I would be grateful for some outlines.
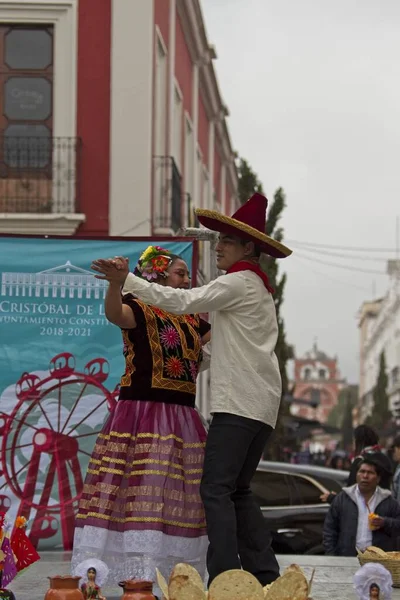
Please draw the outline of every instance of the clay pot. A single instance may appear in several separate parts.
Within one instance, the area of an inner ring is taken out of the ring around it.
[[[1,588],[0,589],[0,600],[15,600],[15,597],[12,591],[7,589]]]
[[[56,576],[47,578],[50,580],[50,588],[45,595],[44,600],[84,600],[84,596],[79,588],[80,577],[74,576]]]
[[[153,586],[152,582],[141,580],[127,580],[117,584],[124,589],[124,593],[121,600],[157,600],[152,592]]]

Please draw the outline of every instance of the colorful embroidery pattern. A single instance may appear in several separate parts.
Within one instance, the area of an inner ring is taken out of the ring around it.
[[[166,360],[165,369],[168,375],[173,378],[179,378],[183,376],[185,372],[185,368],[182,360],[177,357],[171,357]]]
[[[131,376],[136,371],[135,367],[133,363],[135,355],[134,347],[130,342],[129,338],[129,334],[127,330],[122,330],[123,342],[123,353],[125,357],[126,366],[124,375],[121,378],[121,386],[129,386],[131,382]]]
[[[197,362],[191,361],[190,364],[190,372],[193,380],[195,383],[198,375],[199,369]]]
[[[151,388],[182,392],[194,396],[196,392],[196,380],[202,355],[202,350],[200,334],[200,317],[191,315],[172,315],[158,308],[148,306],[135,298],[135,304],[141,309],[144,319],[143,325],[146,329],[146,344],[149,343],[152,359]],[[126,371],[121,380],[121,386],[135,386],[135,360],[140,358],[139,346],[135,349],[130,337],[129,331],[123,331],[126,366]],[[139,331],[135,330],[138,336]]]
[[[180,341],[180,337],[176,329],[172,325],[168,325],[160,331],[160,340],[163,346],[164,346],[168,349],[174,349],[179,345]]]

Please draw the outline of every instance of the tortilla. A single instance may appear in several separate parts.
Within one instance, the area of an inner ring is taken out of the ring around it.
[[[251,574],[242,570],[235,569],[226,571],[217,576],[212,582],[209,589],[208,600],[264,600],[264,592],[262,587],[258,580]]]
[[[263,587],[264,597],[266,599],[267,599],[267,595],[269,590],[270,589],[272,584],[269,584]]]
[[[291,570],[287,570],[283,575],[273,582],[266,594],[265,600],[308,600],[308,582],[301,570],[293,569]]]
[[[286,568],[283,574],[287,573],[288,572],[298,572],[303,573],[299,565],[295,564],[291,564],[290,566]]]
[[[156,575],[158,586],[160,589],[162,593],[165,600],[169,600],[168,585],[164,577],[158,569],[157,567],[156,570]]]
[[[369,546],[364,553],[365,554],[370,554],[381,557],[386,557],[386,552],[379,548],[380,547],[373,546]]]
[[[200,575],[196,569],[192,566],[188,564],[184,563],[179,563],[175,565],[172,571],[169,580],[169,584],[177,576],[187,576],[192,584],[197,585],[200,589],[204,591],[204,584],[202,579]]]
[[[205,591],[191,581],[187,575],[175,575],[170,582],[168,588],[168,592],[169,600],[205,600],[206,596]]]

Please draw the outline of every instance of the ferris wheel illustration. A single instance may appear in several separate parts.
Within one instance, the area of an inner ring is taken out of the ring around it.
[[[10,415],[0,412],[1,460],[1,474],[4,478],[4,483],[0,488],[0,501],[6,507],[10,500],[5,492],[10,491],[19,501],[18,514],[31,521],[30,539],[35,546],[42,539],[54,536],[60,528],[63,549],[72,549],[75,515],[83,486],[82,470],[88,462],[95,438],[99,433],[106,414],[114,408],[118,395],[118,385],[112,392],[104,386],[109,374],[109,364],[105,358],[96,358],[88,362],[82,371],[75,370],[75,357],[70,353],[64,352],[53,357],[45,376],[41,377],[33,373],[23,373],[15,387],[16,403]]]

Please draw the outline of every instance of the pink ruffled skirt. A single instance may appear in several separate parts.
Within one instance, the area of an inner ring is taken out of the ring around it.
[[[102,560],[110,567],[109,582],[118,582],[127,579],[145,579],[154,581],[156,566],[167,578],[176,562],[189,562],[205,577],[205,559],[207,544],[205,517],[199,491],[204,455],[206,433],[197,411],[189,407],[153,402],[120,400],[99,435],[91,457],[77,516],[72,563],[73,568],[82,561],[93,556]]]

